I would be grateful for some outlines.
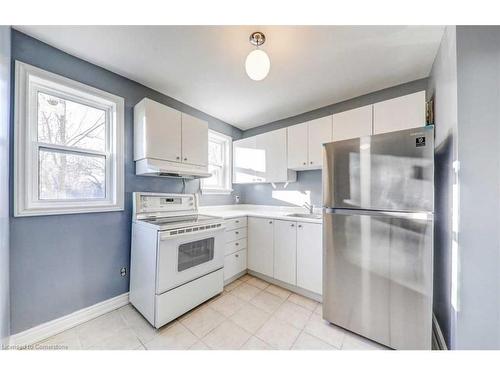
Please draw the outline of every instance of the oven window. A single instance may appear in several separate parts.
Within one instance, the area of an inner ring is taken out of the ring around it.
[[[214,256],[214,238],[208,238],[180,245],[178,251],[178,272],[180,272],[203,263],[207,262],[212,260]]]

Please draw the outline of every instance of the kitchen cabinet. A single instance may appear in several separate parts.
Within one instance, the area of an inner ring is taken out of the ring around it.
[[[307,168],[308,164],[308,123],[303,123],[297,125],[291,126],[287,128],[288,134],[288,168],[293,169],[298,169]]]
[[[366,106],[343,112],[337,113],[333,115],[333,141],[338,141],[348,139],[356,138],[364,136],[368,136],[372,134],[372,129],[373,105]]]
[[[226,228],[225,235],[226,243],[224,263],[224,280],[225,282],[229,280],[247,269],[247,217],[239,217],[224,220]]]
[[[297,269],[296,283],[298,287],[312,291],[318,294],[322,294],[322,259],[323,255],[322,246],[322,224],[308,223],[299,223],[297,225],[296,245],[297,253],[296,257]]]
[[[182,165],[196,165],[201,172],[205,171],[208,164],[208,123],[204,121],[147,98],[145,98],[134,106],[134,161],[150,160],[164,162],[170,166],[175,165],[182,170]]]
[[[296,284],[296,267],[297,243],[296,239],[297,233],[297,223],[295,222],[279,220],[274,220],[274,278],[281,281],[294,285]]]
[[[287,128],[288,134],[288,168],[297,170],[322,169],[322,144],[332,141],[332,115],[321,118],[310,121]]]
[[[208,165],[208,123],[204,121],[184,113],[183,112],[181,117],[182,129],[182,162],[185,163],[199,165]]]
[[[418,127],[425,126],[426,122],[425,113],[426,113],[425,104],[425,91],[418,92],[374,104],[373,109],[373,133],[378,134]]]
[[[181,112],[152,100],[145,98],[138,103],[134,108],[134,160],[149,158],[178,162],[181,162],[182,149],[181,141],[182,137]]]
[[[274,273],[274,220],[265,218],[260,218],[250,217],[248,220],[248,226],[247,230],[248,236],[247,241],[248,249],[248,268],[253,271],[258,272],[269,277],[273,277]]]
[[[247,269],[247,254],[246,250],[241,250],[234,253],[225,256],[224,261],[224,281],[228,280]]]
[[[287,165],[287,138],[286,129],[280,129],[233,142],[233,183],[268,183],[291,182],[296,180],[296,172],[288,170]]]

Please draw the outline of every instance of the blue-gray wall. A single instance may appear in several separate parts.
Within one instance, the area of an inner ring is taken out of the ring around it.
[[[277,121],[261,126],[247,130],[243,134],[243,138],[248,137],[322,117],[397,97],[428,89],[427,88],[429,79],[425,78],[378,91],[327,106],[295,116]],[[293,204],[272,197],[273,191],[278,190],[305,192],[310,192],[312,204],[318,206],[322,204],[322,178],[320,169],[311,171],[301,171],[297,173],[297,181],[289,184],[285,189],[284,184],[276,184],[276,190],[269,184],[252,184],[240,185],[240,193],[242,196],[242,202],[249,204],[280,205],[287,206],[293,206]]]
[[[12,333],[16,333],[126,292],[129,284],[128,277],[120,277],[121,266],[129,267],[131,214],[131,193],[137,191],[182,192],[182,181],[174,179],[135,176],[133,158],[133,106],[143,98],[147,97],[208,121],[210,128],[238,139],[241,135],[241,131],[219,120],[142,85],[63,52],[17,31],[12,30],[12,61],[18,60],[120,96],[125,99],[125,210],[120,212],[15,218],[10,218],[11,254],[11,321]],[[202,196],[202,204],[222,204],[233,203],[234,196]],[[189,181],[186,192],[198,191],[199,181]],[[236,186],[235,194],[241,194]]]
[[[10,92],[10,54],[11,50],[10,41],[10,27],[6,26],[0,26],[0,350],[2,345],[6,343],[10,332],[10,307],[9,284],[9,194],[9,176],[8,172],[9,168],[9,144]]]
[[[458,135],[458,155],[460,163],[459,179],[460,187],[459,262],[459,297],[456,342],[456,349],[500,349],[500,99],[500,26],[457,26],[456,34],[457,46]]]
[[[453,162],[457,160],[457,69],[456,30],[455,26],[447,26],[430,75],[428,97],[434,96],[435,102],[435,187],[434,281],[433,310],[446,341],[448,348],[455,348],[456,316],[455,301],[452,301],[452,287],[455,288],[457,280],[457,274],[452,275],[452,263],[456,256],[452,251],[453,243],[457,244],[457,233],[452,230],[453,207],[458,205],[458,201],[453,202],[453,187],[458,180],[453,168]]]

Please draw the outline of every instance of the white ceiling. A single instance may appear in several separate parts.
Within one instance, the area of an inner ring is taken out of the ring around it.
[[[437,26],[16,26],[19,30],[69,53],[141,83],[244,130],[378,90],[428,76],[443,33],[443,27]],[[263,48],[271,58],[271,69],[267,78],[258,82],[248,79],[244,69],[245,58],[253,48],[248,41],[250,33],[257,30],[265,33],[267,40]]]

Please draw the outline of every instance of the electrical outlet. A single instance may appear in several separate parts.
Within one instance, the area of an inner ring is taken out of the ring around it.
[[[120,275],[123,277],[125,277],[127,275],[127,271],[126,267],[122,267],[120,271]]]

